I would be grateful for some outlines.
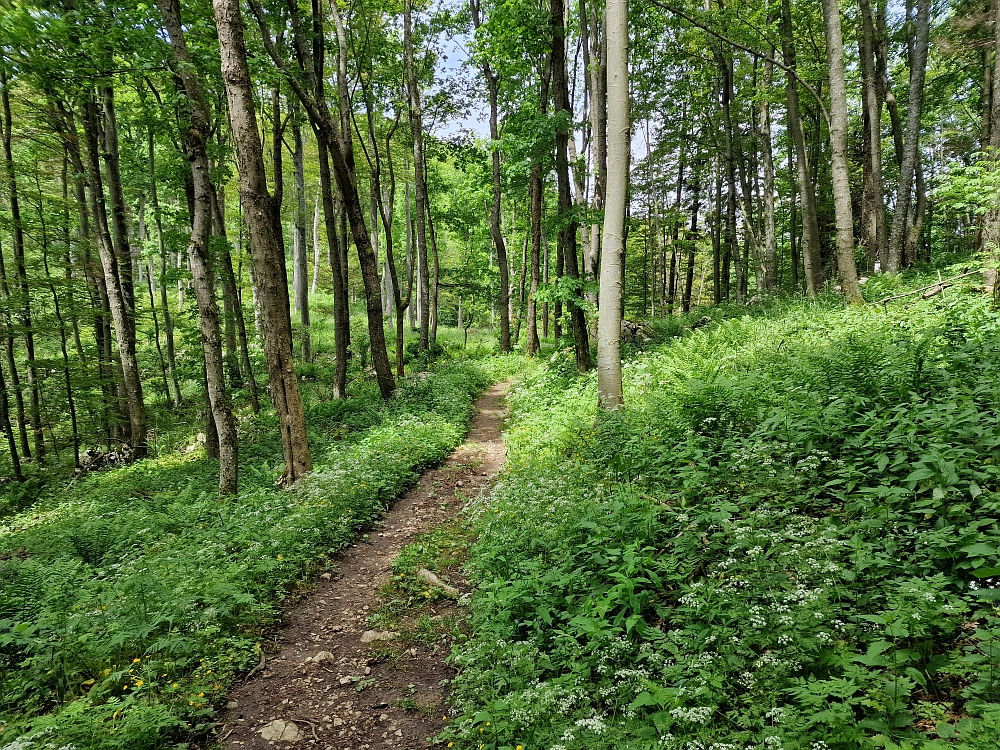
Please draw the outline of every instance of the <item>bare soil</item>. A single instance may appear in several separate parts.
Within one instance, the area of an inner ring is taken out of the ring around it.
[[[467,499],[487,488],[503,461],[502,417],[507,383],[498,384],[476,402],[476,413],[467,440],[439,467],[424,473],[417,484],[397,501],[368,536],[336,557],[336,569],[286,611],[277,640],[279,651],[268,655],[261,670],[231,692],[217,738],[227,750],[320,748],[327,750],[366,750],[372,748],[428,748],[446,719],[446,682],[455,673],[445,662],[449,650],[438,641],[393,639],[362,642],[362,636],[370,630],[369,617],[381,606],[380,590],[391,575],[391,564],[402,548],[420,535],[455,517]],[[461,610],[452,600],[441,600],[423,609],[433,620],[448,621]],[[266,739],[282,729],[276,720],[295,723],[285,729],[285,736],[301,735],[298,740]],[[452,572],[446,582],[465,591],[465,582]]]

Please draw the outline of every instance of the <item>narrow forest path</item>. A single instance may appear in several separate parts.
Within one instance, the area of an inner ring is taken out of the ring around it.
[[[439,467],[423,473],[418,483],[395,503],[364,541],[357,542],[336,557],[337,568],[328,579],[320,578],[313,589],[285,612],[277,653],[269,654],[262,669],[231,692],[218,737],[227,750],[254,748],[322,748],[326,750],[364,750],[368,748],[422,748],[441,730],[446,709],[443,682],[454,674],[446,664],[447,650],[418,642],[402,651],[397,659],[372,659],[372,652],[391,643],[371,640],[377,631],[369,632],[368,618],[380,605],[379,591],[390,576],[392,563],[405,545],[458,514],[466,498],[475,497],[488,486],[504,460],[502,424],[507,383],[499,383],[475,402],[476,413],[465,442]],[[455,603],[444,599],[434,609],[440,614],[455,612]]]

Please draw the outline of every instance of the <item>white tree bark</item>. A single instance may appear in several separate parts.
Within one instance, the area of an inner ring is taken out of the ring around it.
[[[605,18],[608,59],[607,104],[608,173],[600,275],[597,370],[599,406],[611,412],[624,406],[620,349],[621,331],[621,302],[623,290],[622,259],[624,252],[624,232],[630,157],[630,126],[628,72],[628,15],[627,0],[607,0]]]

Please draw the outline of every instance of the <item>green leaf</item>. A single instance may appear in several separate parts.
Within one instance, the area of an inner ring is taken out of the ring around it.
[[[992,555],[997,554],[997,547],[993,545],[980,542],[960,548],[960,551],[965,553],[971,557],[985,555]]]

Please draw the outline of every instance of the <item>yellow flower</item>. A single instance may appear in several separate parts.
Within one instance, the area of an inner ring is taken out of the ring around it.
[[[136,687],[141,687],[144,683],[144,681],[140,679],[141,680],[137,680],[136,685]]]
[[[521,745],[517,745],[516,750],[523,750],[523,746]]]
[[[136,658],[133,661],[133,663],[140,663],[142,659]]]
[[[284,560],[283,555],[280,554],[277,556],[277,560],[280,561]]]
[[[204,697],[204,693],[199,693],[199,697]]]
[[[128,686],[127,684],[123,686],[123,690],[125,690],[129,689],[129,684]]]

